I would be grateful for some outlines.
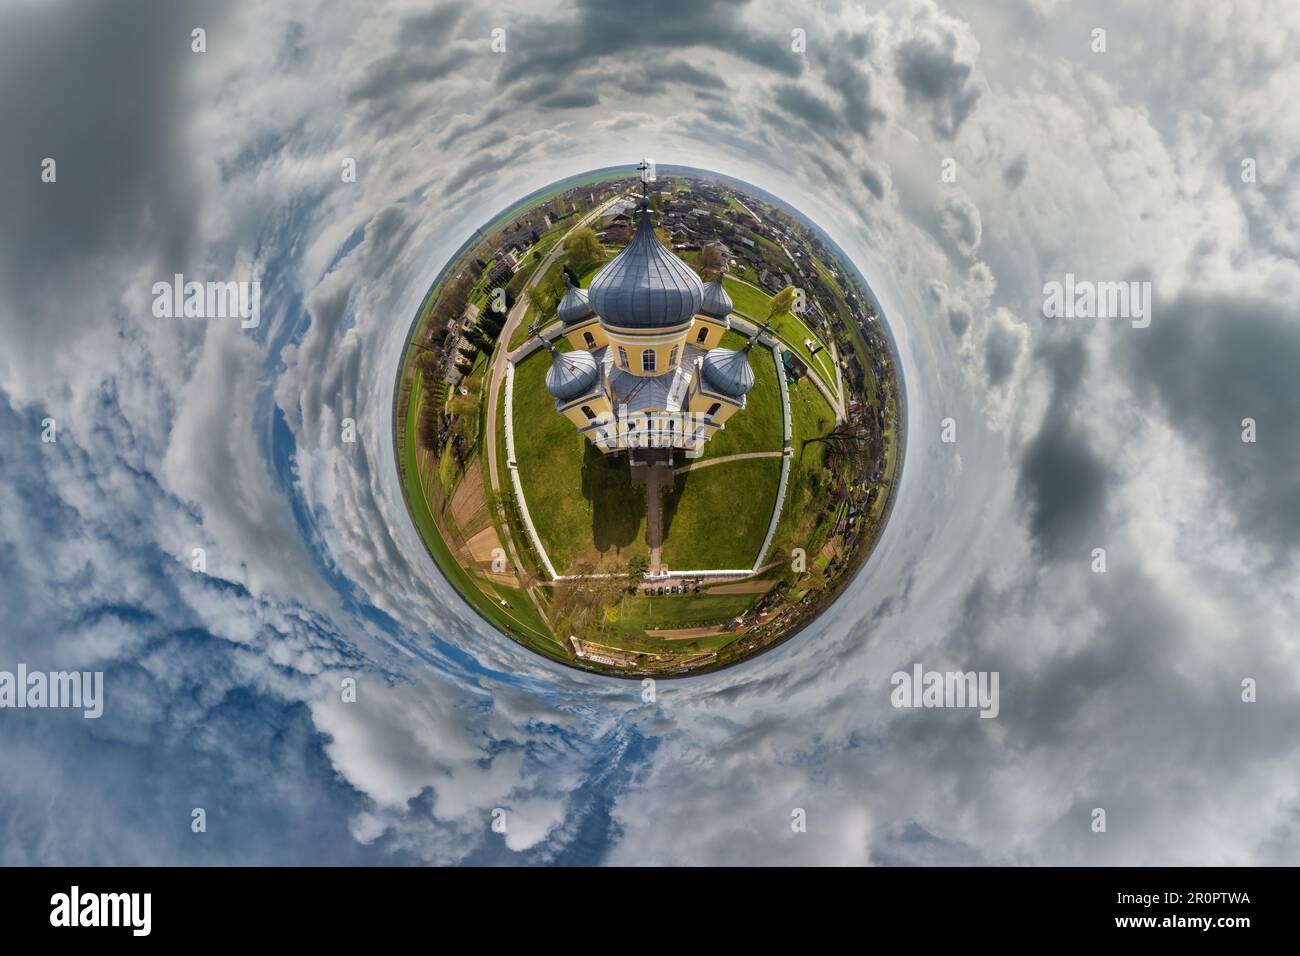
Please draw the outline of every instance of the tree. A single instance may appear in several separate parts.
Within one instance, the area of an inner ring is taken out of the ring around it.
[[[839,423],[826,434],[804,440],[803,447],[815,443],[824,443],[827,447],[827,455],[845,461],[850,467],[852,475],[869,473],[880,450],[879,436],[873,419],[869,416],[864,416],[863,420]]]
[[[567,570],[565,580],[556,583],[553,591],[552,614],[556,633],[589,634],[603,626],[606,618],[606,610],[621,600],[624,583],[622,578],[615,576],[602,576],[595,563],[587,558],[576,562]]]
[[[696,263],[696,268],[702,278],[709,273],[711,278],[722,271],[726,263],[722,250],[717,245],[706,245],[701,250]]]
[[[629,589],[634,591],[644,579],[649,569],[649,565],[647,557],[643,555],[637,555],[630,560],[628,565],[629,579],[628,583]]]
[[[564,291],[564,281],[561,275],[557,273],[543,278],[528,288],[527,294],[530,302],[540,318],[546,318],[553,314]]]
[[[790,311],[793,305],[795,292],[793,285],[789,285],[776,294],[771,300],[769,308],[768,319],[770,320],[782,314]]]
[[[419,445],[427,449],[435,449],[441,418],[437,403],[433,397],[432,391],[426,389],[422,394],[420,407],[417,420],[417,429]]]
[[[565,262],[580,274],[591,266],[604,260],[605,254],[603,247],[592,228],[584,226],[573,230],[564,240]]]
[[[414,366],[426,376],[432,376],[436,371],[438,364],[437,356],[431,352],[423,349],[418,352],[413,361]]]

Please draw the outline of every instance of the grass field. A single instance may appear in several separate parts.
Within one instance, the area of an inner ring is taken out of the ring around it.
[[[625,633],[641,633],[648,629],[679,629],[725,623],[752,605],[758,595],[692,595],[688,596],[626,597],[622,601],[617,629]],[[664,641],[670,645],[681,643],[674,641]],[[726,639],[731,640],[736,635],[728,635]]]
[[[810,553],[823,542],[813,539],[812,533],[821,505],[818,499],[817,477],[822,474],[827,446],[823,443],[803,444],[806,439],[824,434],[834,426],[834,415],[820,391],[804,378],[789,390],[791,409],[794,452],[783,509],[772,548],[788,550],[800,546]]]
[[[742,569],[752,566],[762,545],[776,501],[780,472],[780,458],[764,458],[728,462],[679,475],[672,490],[664,497],[665,538],[662,550],[663,559],[671,568],[699,570],[716,569]]]
[[[735,412],[718,432],[707,443],[699,460],[706,460],[745,452],[768,451],[780,451],[783,446],[783,429],[780,390],[773,357],[769,349],[757,345],[749,354],[749,363],[755,374],[755,387],[748,393],[745,409]],[[732,349],[742,348],[747,340],[737,332],[728,331],[722,338],[720,346]]]
[[[578,432],[570,421],[557,412],[544,384],[551,358],[544,350],[531,356],[516,367],[514,389],[514,431],[522,484],[532,520],[557,572],[562,574],[577,560],[587,558],[624,564],[635,555],[646,555],[644,493],[632,487],[627,461],[606,457]]]
[[[824,345],[822,337],[816,334],[794,314],[786,312],[773,319],[772,331],[809,366],[815,369],[818,376],[834,395],[838,395],[837,381],[829,351],[824,348],[814,356],[804,343],[807,338]],[[736,312],[758,324],[766,320],[772,298],[758,288],[728,276],[724,280],[725,287],[732,300]]]

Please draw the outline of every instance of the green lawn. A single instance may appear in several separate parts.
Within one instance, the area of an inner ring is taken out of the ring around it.
[[[530,327],[536,320],[537,315],[532,305],[529,304],[522,319],[513,331],[506,347],[508,352],[512,353],[523,345],[531,336]]]
[[[742,569],[752,566],[762,545],[776,501],[780,472],[781,458],[764,458],[727,462],[678,475],[673,488],[664,498],[665,539],[661,555],[671,569]]]
[[[610,459],[579,434],[572,423],[555,410],[554,403],[545,389],[545,376],[552,358],[545,350],[531,356],[516,367],[514,387],[514,427],[521,482],[533,522],[555,569],[562,575],[574,561],[584,558],[613,560],[622,565],[635,555],[646,555],[644,492],[633,488],[626,459]]]
[[[755,387],[748,393],[745,409],[735,412],[705,446],[703,455],[697,460],[705,460],[740,453],[762,451],[780,451],[783,446],[783,432],[781,398],[775,365],[771,350],[757,345],[749,354],[749,363],[755,374]],[[735,331],[727,331],[721,341],[721,346],[733,349],[743,348],[746,338]]]
[[[801,378],[790,391],[794,454],[782,514],[772,548],[787,550],[802,546],[810,555],[823,542],[814,539],[813,531],[821,504],[819,480],[824,481],[823,465],[827,446],[823,443],[804,444],[805,439],[825,434],[834,424],[834,415],[820,391],[809,381]]]
[[[759,323],[765,320],[769,309],[770,297],[757,287],[727,275],[724,279],[724,286],[733,303],[734,311]]]
[[[684,596],[625,597],[621,603],[619,620],[615,626],[620,631],[626,633],[641,633],[648,629],[676,629],[709,626],[729,621],[753,604],[758,595],[721,595],[691,594]],[[682,643],[675,641],[665,641],[668,647]],[[735,635],[729,635],[728,640],[733,639]]]
[[[816,356],[803,344],[806,338],[825,345],[821,337],[815,333],[793,313],[786,312],[773,319],[772,331],[807,364],[815,369],[819,377],[832,393],[838,396],[837,382],[829,352],[825,347]],[[728,276],[724,280],[724,285],[733,302],[734,311],[758,324],[766,320],[772,298],[758,288]]]

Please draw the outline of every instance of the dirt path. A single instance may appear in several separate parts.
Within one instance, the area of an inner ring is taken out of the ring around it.
[[[747,580],[744,581],[707,587],[705,593],[713,595],[735,595],[764,593],[773,586],[773,582],[769,580]]]
[[[722,633],[724,629],[720,626],[708,627],[682,629],[661,629],[647,630],[646,633],[655,637],[667,640],[690,640],[695,638],[712,636]]]

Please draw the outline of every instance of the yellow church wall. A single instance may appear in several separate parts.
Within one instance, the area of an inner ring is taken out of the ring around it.
[[[563,336],[574,349],[589,351],[594,351],[608,344],[609,339],[598,319],[593,316],[564,329]]]
[[[589,409],[597,419],[606,422],[612,421],[611,408],[608,398],[602,390],[578,399],[568,405],[561,408],[560,412],[567,418],[580,430],[585,429],[596,422],[586,416],[584,408]]]
[[[718,319],[700,314],[695,317],[687,341],[699,348],[706,350],[718,347],[722,337],[729,327],[728,319]],[[700,338],[703,333],[704,339]]]
[[[662,374],[679,364],[683,356],[686,338],[691,328],[691,322],[669,329],[657,329],[635,330],[604,326],[610,345],[615,351],[615,360],[619,367],[635,376],[648,377]],[[647,371],[644,366],[643,356],[646,351],[655,353],[654,369]]]
[[[702,416],[707,414],[709,409],[716,403],[721,407],[711,416],[712,421],[721,426],[736,412],[744,406],[736,403],[734,399],[711,392],[697,383],[690,396],[688,407],[689,411],[693,414]]]

